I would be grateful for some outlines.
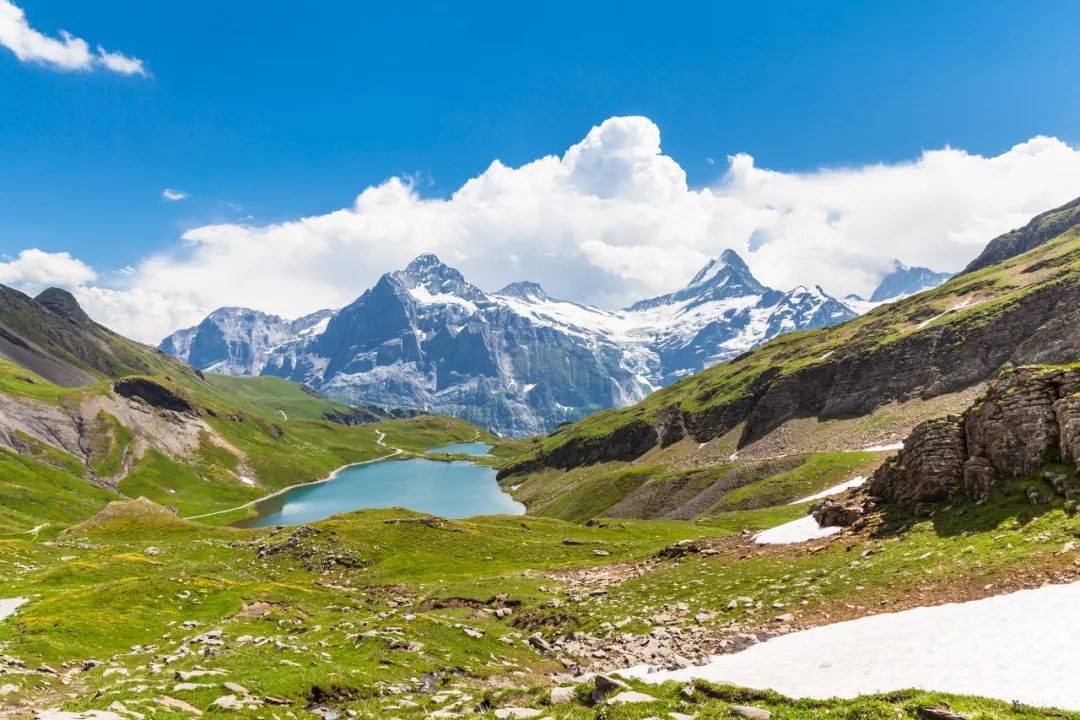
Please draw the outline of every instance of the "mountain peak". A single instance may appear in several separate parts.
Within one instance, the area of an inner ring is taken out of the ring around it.
[[[892,262],[893,269],[882,278],[881,282],[870,297],[870,302],[884,302],[915,294],[937,286],[941,284],[951,277],[950,273],[937,272],[925,267],[909,267],[895,258]]]
[[[731,249],[725,249],[718,258],[710,259],[690,281],[689,287],[705,284],[717,277],[727,268],[741,275],[752,276],[748,266],[738,253]]]
[[[513,297],[521,300],[530,301],[547,300],[551,298],[538,283],[527,281],[518,281],[507,285],[496,293],[497,295]]]
[[[448,285],[464,284],[464,278],[459,271],[445,264],[439,257],[432,253],[425,253],[418,256],[400,273],[410,286],[423,285],[432,292],[436,292]]]
[[[34,298],[38,304],[44,307],[54,314],[78,326],[87,326],[92,325],[92,321],[69,291],[54,287],[49,287]]]
[[[725,249],[720,256],[709,261],[702,267],[685,288],[665,295],[638,302],[628,308],[629,311],[639,311],[666,305],[685,303],[696,305],[707,302],[765,294],[769,289],[757,280],[746,263],[734,250]]]
[[[405,289],[415,294],[414,289],[422,288],[432,295],[451,295],[474,302],[481,301],[486,297],[481,290],[467,282],[461,272],[447,265],[432,253],[425,253],[418,256],[401,271],[393,273],[392,277],[403,284]]]
[[[406,266],[405,271],[411,274],[420,274],[435,269],[448,267],[441,260],[438,256],[432,253],[424,253],[419,255],[415,258]]]

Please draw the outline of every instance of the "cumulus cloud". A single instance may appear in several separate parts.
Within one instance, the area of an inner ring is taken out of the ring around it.
[[[167,201],[180,201],[185,199],[189,196],[186,192],[170,188],[165,188],[162,192],[162,197]]]
[[[60,70],[75,71],[86,71],[100,68],[126,75],[148,76],[142,60],[117,52],[109,52],[99,45],[93,53],[86,41],[61,29],[59,38],[47,36],[31,27],[23,10],[9,0],[0,0],[0,45],[7,47],[22,61],[44,64]]]
[[[288,316],[347,304],[387,271],[402,267],[420,252],[435,252],[483,288],[493,290],[514,280],[537,280],[554,296],[612,308],[683,286],[705,261],[730,248],[740,252],[763,282],[781,289],[818,283],[833,294],[869,293],[895,259],[940,270],[959,271],[991,237],[1025,223],[1031,216],[1080,195],[1080,150],[1053,138],[1036,137],[989,158],[952,148],[924,152],[909,162],[787,173],[758,167],[748,154],[729,157],[726,169],[706,188],[690,188],[679,164],[662,152],[660,130],[645,117],[612,117],[568,150],[514,168],[497,161],[447,198],[424,197],[408,179],[392,178],[362,191],[350,207],[275,225],[221,224],[190,228],[172,251],[145,258],[132,269],[76,291],[95,319],[140,339],[151,342],[223,305],[245,305]]]
[[[52,253],[42,251],[38,249],[28,249],[20,252],[16,258],[6,261],[0,261],[0,283],[13,287],[34,296],[45,288],[55,286],[69,288],[80,287],[97,279],[97,275],[91,267],[66,252]]]

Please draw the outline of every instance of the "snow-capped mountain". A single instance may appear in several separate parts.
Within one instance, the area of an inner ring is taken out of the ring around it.
[[[289,322],[277,316],[246,308],[226,307],[214,311],[197,326],[178,331],[164,340],[159,346],[161,350],[203,370],[232,375],[259,375],[267,360],[268,352],[281,346],[322,332],[335,311],[323,310]]]
[[[862,314],[882,305],[937,287],[953,276],[951,273],[934,271],[924,267],[909,267],[894,258],[892,270],[884,276],[868,300],[858,295],[846,295],[843,302],[858,314]]]
[[[418,408],[461,417],[504,434],[517,435],[547,431],[559,424],[599,410],[631,404],[661,386],[747,350],[780,333],[837,323],[855,316],[851,308],[817,288],[781,292],[762,285],[736,253],[728,250],[699,270],[686,288],[613,312],[552,298],[536,283],[518,282],[488,294],[431,254],[421,255],[403,270],[387,274],[350,305],[335,312],[324,311],[292,323],[254,311],[231,308],[216,311],[197,327],[177,332],[162,342],[161,348],[201,368],[227,373],[276,375],[311,385],[328,396],[347,402]]]
[[[889,301],[915,294],[939,286],[951,277],[952,273],[937,272],[925,267],[909,267],[897,260],[893,260],[894,269],[885,276],[870,298],[870,302],[882,302]]]

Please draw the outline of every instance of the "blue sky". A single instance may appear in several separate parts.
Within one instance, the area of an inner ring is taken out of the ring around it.
[[[747,152],[756,166],[788,173],[917,161],[923,151],[951,146],[992,158],[1037,135],[1052,136],[1073,148],[1080,140],[1080,98],[1075,91],[1080,5],[1064,2],[1014,3],[1000,2],[550,3],[376,3],[189,0],[183,3],[41,0],[0,0],[21,8],[34,31],[55,38],[61,30],[143,63],[147,75],[117,73],[99,65],[78,72],[24,59],[0,46],[0,260],[30,248],[71,254],[104,275],[162,252],[175,253],[186,230],[223,222],[262,226],[350,207],[359,192],[392,176],[412,176],[422,197],[447,197],[497,159],[514,168],[549,154],[561,155],[608,117],[645,116],[662,131],[662,151],[683,169],[691,189],[714,185],[728,169],[728,156]],[[1008,219],[1048,200],[1047,194],[1009,212]],[[162,199],[165,187],[188,194],[182,202]],[[701,259],[696,254],[670,272],[674,278]]]
[[[421,173],[425,193],[446,194],[498,157],[511,165],[563,150],[593,125],[612,115],[645,114],[663,129],[665,151],[679,161],[693,185],[707,183],[719,170],[707,160],[747,151],[764,167],[794,169],[904,159],[947,144],[991,154],[1040,132],[1075,142],[1080,124],[1080,97],[1073,91],[1080,60],[1080,6],[1069,3],[811,3],[543,3],[527,10],[515,3],[297,3],[276,1],[155,3],[18,0],[34,28],[51,35],[61,29],[143,59],[152,77],[124,77],[109,73],[65,73],[23,63],[0,49],[0,252],[11,254],[26,246],[72,251],[96,266],[133,263],[149,249],[167,246],[189,225],[251,216],[269,222],[344,206],[365,186],[399,173]],[[163,203],[164,186],[190,192],[188,203]]]

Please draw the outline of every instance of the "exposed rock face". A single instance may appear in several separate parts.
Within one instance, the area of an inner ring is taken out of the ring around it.
[[[966,454],[964,435],[961,417],[952,416],[942,419],[928,421],[916,427],[896,458],[885,463],[875,474],[871,482],[871,492],[876,496],[897,504],[913,508],[920,503],[938,502],[948,499],[962,476]]]
[[[162,350],[202,370],[236,375],[259,374],[270,353],[283,344],[296,341],[322,330],[333,313],[326,309],[292,321],[282,319],[278,316],[244,308],[226,307],[214,311],[197,326],[176,332],[160,344]]]
[[[1050,240],[1080,223],[1080,197],[1065,205],[1037,216],[1023,228],[1010,231],[992,240],[980,255],[965,268],[964,273],[969,273],[1028,251]]]
[[[985,396],[962,416],[926,422],[916,428],[899,454],[880,468],[871,480],[870,491],[875,497],[916,512],[923,505],[965,496],[977,502],[985,501],[1000,480],[1030,476],[1048,462],[1061,461],[1077,462],[1080,452],[1080,367],[1045,368],[1025,367],[1010,372],[990,383]]]
[[[143,378],[125,378],[114,383],[113,389],[118,395],[130,399],[138,398],[154,407],[177,412],[194,412],[194,408],[186,398],[154,381]]]
[[[56,384],[71,387],[92,383],[102,376],[114,377],[150,372],[145,356],[151,350],[125,340],[93,322],[84,312],[70,292],[51,287],[34,298],[0,284],[0,355]]]
[[[865,492],[859,491],[835,497],[826,498],[821,502],[813,506],[810,513],[821,527],[841,527],[858,526],[875,506],[873,499],[866,496]]]

